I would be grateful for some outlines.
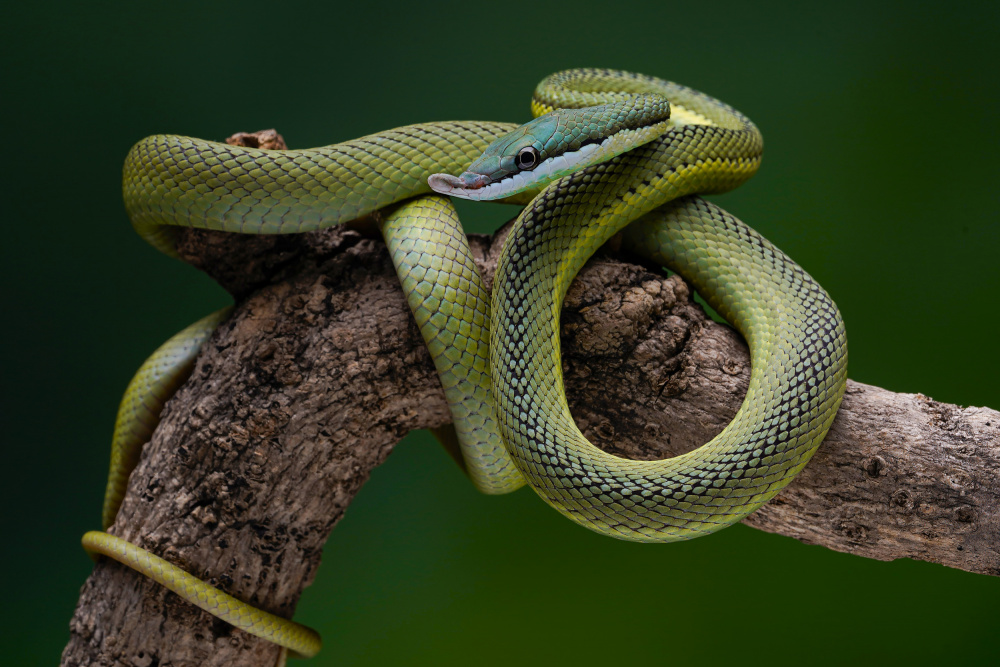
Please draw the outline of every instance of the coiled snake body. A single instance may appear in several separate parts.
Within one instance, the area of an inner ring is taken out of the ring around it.
[[[465,469],[480,491],[502,494],[527,483],[559,512],[597,532],[635,541],[672,541],[701,536],[735,523],[774,496],[809,460],[831,425],[846,385],[846,340],[842,321],[833,300],[800,267],[742,222],[695,195],[732,189],[758,168],[763,141],[755,126],[739,112],[699,92],[656,78],[609,70],[572,70],[547,77],[536,89],[531,108],[537,119],[526,125],[462,122],[408,126],[325,148],[302,151],[263,151],[174,136],[152,136],[135,145],[125,162],[125,203],[136,230],[160,250],[174,255],[172,226],[183,225],[248,233],[292,233],[323,228],[384,208],[381,226],[407,298],[437,366],[450,406]],[[689,453],[663,461],[631,461],[607,454],[588,443],[567,410],[560,365],[559,309],[572,278],[598,247],[621,230],[626,247],[682,274],[748,340],[753,368],[746,399],[733,421],[709,443]],[[160,408],[189,370],[198,349],[226,314],[221,312],[191,326],[155,352],[131,382],[118,414],[104,514],[105,529],[113,523],[139,449],[154,428]],[[306,656],[319,650],[319,638],[307,628],[248,606],[108,532],[85,535],[84,547],[130,564],[213,614]],[[440,194],[528,203],[503,247],[490,304],[452,206]]]

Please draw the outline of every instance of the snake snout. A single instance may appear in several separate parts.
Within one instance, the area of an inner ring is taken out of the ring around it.
[[[485,175],[467,171],[457,177],[446,174],[437,174],[431,175],[428,179],[428,185],[435,191],[444,194],[451,194],[457,191],[462,191],[479,190],[490,184],[491,179]]]

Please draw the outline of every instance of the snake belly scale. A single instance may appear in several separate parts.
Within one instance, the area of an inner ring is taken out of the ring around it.
[[[406,127],[323,148],[304,151],[263,151],[168,135],[145,138],[129,152],[123,179],[126,208],[138,233],[161,251],[175,256],[173,230],[178,225],[247,233],[293,233],[328,227],[384,209],[377,216],[407,299],[438,368],[455,424],[442,438],[479,490],[489,493],[508,493],[526,482],[555,509],[587,528],[622,539],[657,542],[694,538],[735,523],[774,496],[809,461],[832,422],[845,390],[847,353],[843,322],[833,301],[801,268],[748,226],[697,195],[728,190],[748,179],[758,168],[763,143],[755,126],[741,113],[697,91],[652,77],[610,70],[570,70],[541,81],[531,103],[536,120],[523,126],[480,122],[431,123]],[[570,282],[594,251],[619,231],[627,248],[683,275],[748,341],[752,363],[750,386],[740,411],[723,432],[693,452],[662,461],[631,461],[602,452],[587,441],[573,422],[566,403],[560,363],[559,309]],[[221,312],[193,325],[156,351],[128,386],[116,426],[103,525],[111,530],[131,470],[163,404],[187,374],[198,348],[225,315]],[[305,657],[319,651],[319,637],[306,628],[243,603],[108,532],[90,532],[83,539],[87,550],[120,560],[223,619]],[[432,189],[451,196],[526,204],[502,250],[491,297],[483,287],[453,207],[445,197],[427,196]]]

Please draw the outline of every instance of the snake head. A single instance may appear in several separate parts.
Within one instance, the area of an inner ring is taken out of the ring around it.
[[[475,200],[491,200],[511,197],[529,190],[537,190],[562,177],[589,166],[600,163],[652,140],[666,132],[669,126],[670,104],[658,95],[643,95],[603,105],[578,109],[558,109],[535,119],[493,142],[461,175],[435,174],[428,178],[428,184],[437,193]]]

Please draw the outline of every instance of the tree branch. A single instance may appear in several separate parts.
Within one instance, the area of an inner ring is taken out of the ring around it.
[[[237,310],[208,343],[190,380],[166,406],[159,429],[146,447],[112,532],[140,545],[258,607],[289,618],[318,566],[323,543],[373,468],[385,460],[396,442],[411,430],[441,426],[450,420],[443,393],[380,238],[362,221],[354,226],[295,236],[246,237],[185,229],[178,244],[183,258],[209,273],[237,298]],[[750,526],[881,561],[909,557],[985,574],[1000,574],[1000,412],[986,408],[962,408],[850,381],[843,405],[826,440],[806,470],[766,506],[744,521]],[[687,283],[629,262],[610,247],[591,260],[571,287],[562,314],[564,370],[570,406],[583,433],[604,450],[634,459],[666,458],[697,447],[721,431],[738,409],[749,381],[749,356],[743,340],[727,326],[713,322],[694,301]],[[61,664],[274,665],[277,648],[212,618],[124,566],[101,559],[83,588]],[[494,236],[470,239],[488,285],[507,228]]]

